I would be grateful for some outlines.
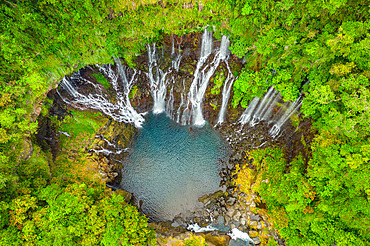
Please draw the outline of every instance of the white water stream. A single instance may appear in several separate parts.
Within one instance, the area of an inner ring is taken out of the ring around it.
[[[278,136],[283,126],[293,114],[297,112],[302,104],[302,97],[300,96],[296,101],[291,103],[287,103],[282,107],[280,107],[279,111],[275,113],[273,112],[278,101],[281,100],[280,93],[271,86],[268,91],[261,100],[259,97],[254,97],[248,106],[240,117],[238,121],[241,125],[249,124],[250,126],[254,126],[264,120],[267,124],[272,125],[268,133],[274,138]]]
[[[229,38],[223,35],[219,47],[214,47],[212,32],[205,30],[201,40],[200,55],[198,59],[189,90],[185,89],[185,80],[183,80],[183,90],[180,94],[181,102],[176,102],[174,86],[178,81],[176,72],[179,71],[183,56],[179,47],[175,49],[174,39],[172,39],[171,52],[171,66],[161,69],[160,62],[165,51],[156,49],[156,44],[147,45],[148,65],[148,70],[145,72],[153,101],[152,113],[157,114],[164,112],[179,124],[187,125],[203,126],[206,122],[203,115],[203,101],[210,80],[222,61],[227,69],[227,76],[224,81],[222,92],[222,101],[216,125],[224,124],[231,91],[233,84],[236,79],[232,73],[228,62],[229,50]],[[137,127],[141,127],[144,121],[143,115],[138,113],[131,105],[129,95],[132,87],[137,81],[139,72],[123,65],[119,58],[115,58],[115,67],[109,64],[101,66],[97,65],[101,73],[108,79],[116,94],[115,102],[108,100],[102,86],[91,82],[81,76],[79,72],[75,73],[70,77],[64,77],[61,83],[62,88],[68,92],[69,96],[61,96],[64,101],[81,110],[88,108],[98,110],[118,121],[133,124]],[[263,121],[272,126],[269,131],[271,137],[277,137],[281,132],[283,126],[293,114],[297,112],[303,102],[301,97],[291,104],[280,107],[279,112],[274,112],[277,102],[281,101],[280,93],[270,87],[267,93],[261,98],[254,98],[237,121],[242,125],[248,124],[253,127]],[[86,93],[81,92],[78,86],[81,82],[93,89]]]
[[[133,69],[133,74],[128,78],[128,72],[129,68],[123,66],[118,58],[115,58],[117,69],[114,71],[111,64],[99,67],[100,71],[105,75],[110,78],[110,81],[116,93],[116,102],[114,103],[107,99],[107,95],[102,92],[103,91],[101,87],[83,78],[78,72],[74,74],[69,78],[65,77],[62,80],[61,85],[68,93],[72,97],[64,97],[58,92],[63,101],[81,110],[88,108],[98,110],[111,117],[116,121],[134,124],[138,128],[142,126],[143,122],[145,121],[142,115],[136,112],[136,110],[132,107],[128,96],[132,87],[136,80],[137,71]],[[94,89],[94,93],[90,92],[86,93],[88,95],[79,92],[77,87],[73,84],[81,82],[82,81]]]

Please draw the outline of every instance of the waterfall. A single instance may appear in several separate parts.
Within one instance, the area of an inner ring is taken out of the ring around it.
[[[80,94],[77,91],[74,87],[70,80],[68,80],[64,77],[62,80],[61,84],[62,88],[68,92],[73,98],[75,98],[79,97]]]
[[[252,100],[241,116],[238,121],[243,125],[247,124],[251,120],[256,107],[259,102],[260,98],[256,97],[252,99]]]
[[[249,124],[250,126],[254,126],[262,121],[266,121],[270,125],[274,125],[269,129],[269,133],[273,138],[277,137],[280,132],[282,127],[293,114],[297,112],[302,103],[302,99],[301,95],[295,102],[289,104],[286,110],[281,107],[279,111],[272,118],[274,108],[279,100],[281,100],[280,93],[276,91],[273,87],[270,87],[268,91],[261,100],[261,99],[257,97],[253,98],[248,106],[240,117],[238,121],[241,125]]]
[[[302,104],[302,97],[300,96],[297,100],[290,104],[288,108],[284,113],[273,126],[269,131],[270,135],[274,137],[275,138],[280,132],[282,127],[293,114],[298,111],[298,110]]]
[[[149,83],[153,100],[153,113],[158,114],[164,112],[170,117],[175,120],[174,111],[174,105],[175,99],[173,93],[173,86],[168,94],[169,87],[169,83],[172,79],[173,84],[176,82],[173,76],[173,72],[179,70],[180,63],[182,58],[180,51],[176,52],[175,50],[174,41],[172,38],[171,60],[172,66],[164,69],[160,68],[159,60],[155,43],[151,46],[147,45],[148,60],[149,62],[148,67],[148,71],[146,74],[149,80]],[[162,48],[162,59],[164,52]],[[180,45],[177,49],[180,50]]]
[[[202,126],[206,123],[203,114],[203,101],[210,80],[221,63],[227,71],[222,90],[222,100],[216,123],[218,125],[224,123],[233,84],[236,79],[231,70],[228,60],[230,52],[228,48],[230,42],[228,36],[222,36],[220,47],[213,47],[213,41],[212,32],[205,30],[201,37],[200,54],[192,78],[188,92],[185,85],[186,78],[183,79],[183,91],[176,85],[178,79],[181,61],[183,57],[179,44],[175,44],[174,36],[171,40],[171,64],[167,64],[164,55],[165,51],[159,52],[155,43],[147,45],[148,69],[145,73],[153,101],[153,106],[152,110],[154,114],[165,113],[179,124],[186,125],[192,124],[198,126]],[[122,121],[126,123],[132,123],[137,127],[141,127],[144,121],[143,116],[132,107],[129,97],[130,91],[137,80],[140,72],[123,66],[119,58],[115,58],[115,69],[109,64],[102,66],[96,65],[102,74],[109,79],[117,98],[113,104],[105,93],[106,89],[100,85],[86,79],[78,72],[62,79],[61,86],[70,96],[66,97],[62,96],[63,100],[77,108],[84,109],[89,108],[98,110],[118,121]],[[254,97],[239,119],[238,124],[253,126],[263,121],[272,126],[269,132],[272,137],[278,136],[282,127],[296,110],[301,106],[302,98],[288,106],[285,111],[273,112],[277,104],[281,99],[280,94],[271,86],[262,98]],[[85,94],[75,85],[82,84],[89,88]]]
[[[117,102],[115,103],[110,102],[100,86],[96,85],[82,77],[79,72],[75,73],[69,78],[65,77],[62,79],[61,86],[71,97],[64,97],[58,90],[58,94],[61,96],[62,100],[73,107],[83,110],[87,108],[98,110],[111,117],[116,121],[134,124],[137,128],[141,127],[144,121],[143,116],[135,111],[135,110],[131,105],[130,100],[128,96],[131,89],[137,78],[137,71],[133,70],[133,74],[129,80],[127,74],[128,68],[124,67],[118,59],[115,59],[117,66],[117,72],[115,72],[110,64],[99,67],[100,71],[108,77],[116,93],[116,98]],[[81,81],[88,85],[93,85],[95,93],[89,91],[87,95],[80,93],[74,85],[74,81]]]
[[[271,87],[261,100],[257,97],[253,98],[251,102],[242,115],[239,119],[239,122],[243,125],[247,123],[251,126],[253,126],[264,120],[267,121],[271,115],[273,109],[280,97],[279,92],[275,91],[273,87]]]
[[[148,73],[146,73],[149,79],[154,106],[153,104],[153,113],[157,114],[161,113],[165,111],[165,100],[167,92],[167,85],[166,76],[168,72],[163,72],[157,65],[157,59],[155,43],[153,45],[153,49],[151,49],[150,45],[147,45],[148,51],[149,64],[148,65]],[[153,72],[154,66],[156,68],[156,72],[154,75]]]
[[[221,44],[219,49],[216,53],[211,63],[207,64],[203,67],[209,56],[212,52],[212,33],[206,30],[202,37],[201,56],[198,61],[194,74],[194,78],[190,87],[188,95],[187,107],[184,112],[182,122],[182,124],[189,124],[192,122],[193,125],[199,126],[203,126],[205,123],[202,110],[202,104],[205,93],[210,79],[214,73],[218,66],[221,60],[225,60],[227,56],[229,51],[228,49],[229,41],[228,37],[224,36],[222,37]]]
[[[148,60],[149,62],[147,75],[153,99],[153,113],[157,114],[164,112],[170,117],[183,125],[193,124],[199,126],[203,126],[205,122],[202,110],[202,105],[206,90],[210,79],[213,75],[221,62],[226,60],[229,54],[228,45],[229,47],[229,38],[223,35],[220,46],[216,51],[214,56],[211,62],[207,63],[208,59],[213,51],[213,43],[212,32],[205,30],[202,36],[200,56],[198,60],[191,85],[187,95],[185,94],[185,85],[183,86],[184,90],[181,94],[181,102],[176,111],[174,108],[175,100],[173,86],[175,83],[174,72],[179,70],[180,64],[182,57],[179,45],[176,51],[174,38],[171,39],[171,67],[164,68],[160,68],[155,43],[151,45],[147,45]],[[232,85],[235,79],[231,72],[229,65],[225,61],[228,71],[228,76],[225,81],[223,92],[223,98],[219,116],[218,123],[223,123]],[[171,89],[169,81],[173,81]]]
[[[176,116],[177,116],[176,118],[176,122],[179,123],[180,123],[181,119],[180,117],[181,115],[181,110],[184,105],[184,98],[185,98],[184,94],[181,94],[181,99],[180,104],[178,108]],[[185,87],[184,83],[185,83],[183,80],[183,88],[185,88]]]
[[[179,52],[179,54],[176,54],[174,44],[174,40],[172,37],[171,43],[172,41],[171,57],[172,67],[177,71],[179,71],[180,61],[181,63],[182,56]],[[180,45],[178,45],[178,50],[180,53]]]
[[[229,99],[232,86],[235,80],[235,78],[232,73],[228,63],[226,63],[226,64],[228,71],[228,75],[224,83],[224,85],[222,93],[222,102],[218,117],[217,124],[221,124],[224,122],[225,114],[227,107]]]
[[[273,109],[276,104],[278,99],[280,99],[279,92],[275,91],[273,87],[271,87],[268,91],[264,96],[258,106],[255,113],[254,114],[251,121],[248,123],[252,126],[256,125],[257,124],[261,121],[263,120],[267,120],[271,115]]]
[[[175,97],[174,99],[173,88],[172,86],[170,93],[169,92],[169,97],[166,103],[166,111],[167,115],[169,115],[173,120],[174,118],[174,112],[173,112]]]
[[[191,122],[192,113],[191,108],[191,104],[197,104],[196,99],[196,95],[197,95],[199,71],[206,61],[208,57],[212,52],[212,44],[213,42],[212,37],[212,33],[205,30],[202,36],[201,49],[201,55],[197,63],[195,72],[194,73],[194,78],[189,91],[187,105],[183,113],[182,117],[181,122],[183,125],[190,124]]]

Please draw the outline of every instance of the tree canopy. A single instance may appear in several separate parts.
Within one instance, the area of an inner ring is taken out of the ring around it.
[[[37,117],[48,91],[55,87],[63,76],[89,64],[112,62],[112,55],[124,57],[130,66],[134,66],[134,57],[142,52],[145,43],[173,34],[180,35],[212,28],[217,36],[222,33],[230,36],[232,53],[245,59],[246,64],[234,85],[232,105],[246,107],[253,97],[263,95],[272,84],[280,92],[285,100],[295,100],[302,93],[304,97],[301,111],[304,118],[312,120],[312,129],[316,132],[313,142],[307,145],[308,155],[299,154],[289,161],[281,150],[273,149],[256,150],[251,155],[263,180],[270,180],[255,189],[267,205],[269,215],[288,245],[369,245],[370,239],[370,137],[370,80],[370,9],[368,0],[311,0],[258,0],[157,1],[81,0],[4,0],[0,5],[0,194],[0,223],[1,245],[58,245],[62,244],[105,245],[136,245],[148,243],[153,237],[153,232],[146,227],[146,221],[131,205],[123,205],[122,197],[112,194],[95,184],[76,183],[50,175],[50,153],[35,147],[32,158],[25,161],[22,156],[37,128]]]

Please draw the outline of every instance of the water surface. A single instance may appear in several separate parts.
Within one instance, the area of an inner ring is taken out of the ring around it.
[[[143,201],[142,209],[144,213],[154,220],[171,220],[180,213],[185,214],[194,210],[201,205],[197,199],[205,194],[212,193],[220,189],[219,186],[220,178],[218,174],[220,170],[220,164],[219,160],[225,158],[227,154],[227,148],[225,144],[216,132],[210,127],[208,123],[202,128],[186,126],[181,126],[163,114],[156,115],[150,114],[143,127],[139,132],[134,142],[133,152],[124,162],[123,175],[121,184],[122,188],[134,194],[135,198]]]

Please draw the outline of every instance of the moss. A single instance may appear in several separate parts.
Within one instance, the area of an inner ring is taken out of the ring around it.
[[[72,116],[67,116],[64,121],[60,122],[58,129],[59,131],[66,132],[69,136],[60,133],[59,142],[59,151],[52,165],[52,172],[57,180],[69,180],[89,182],[101,182],[101,179],[97,171],[97,164],[90,154],[86,150],[92,147],[93,141],[98,130],[102,128],[107,123],[108,119],[100,113],[97,113],[85,111],[72,111]]]
[[[206,243],[211,243],[211,245],[218,246],[230,245],[229,244],[229,242],[230,240],[228,236],[216,236],[207,234],[205,237]]]
[[[220,105],[216,105],[211,102],[210,101],[210,106],[214,109],[212,110],[216,110],[219,106],[220,108]]]
[[[256,231],[249,231],[249,235],[251,238],[256,237],[260,236],[258,235],[260,234]]]
[[[104,76],[100,73],[95,73],[91,75],[96,79],[98,83],[102,84],[106,89],[108,89],[112,86],[111,85]]]
[[[211,80],[212,83],[213,81],[214,85],[212,89],[211,88],[211,93],[214,95],[219,95],[221,91],[221,88],[225,80],[225,75],[223,70],[221,70],[218,74],[217,71],[215,75]]]
[[[66,132],[74,138],[78,136],[84,135],[89,136],[94,133],[104,125],[107,120],[100,112],[95,113],[86,111],[72,111],[71,114],[73,116],[67,116],[65,120],[60,124],[59,130],[65,132]]]
[[[201,236],[197,236],[193,234],[191,234],[188,238],[182,241],[179,241],[171,245],[178,246],[204,246],[209,245],[205,243],[205,238]]]
[[[213,200],[224,195],[224,194],[221,190],[214,193],[210,194],[207,194],[199,198],[198,201],[203,202],[201,203],[206,203],[208,201]]]
[[[131,99],[136,97],[138,92],[138,86],[136,85],[134,86],[133,86],[129,94],[129,98]]]

